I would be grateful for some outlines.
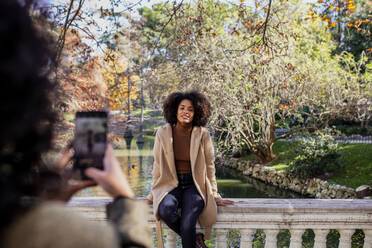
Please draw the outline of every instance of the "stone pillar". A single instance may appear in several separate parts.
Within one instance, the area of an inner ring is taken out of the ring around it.
[[[294,230],[290,230],[291,235],[290,242],[290,248],[301,248],[302,246],[302,235],[304,234],[305,230],[306,229],[292,229]]]
[[[279,229],[266,229],[264,230],[266,235],[265,248],[276,248],[277,246],[277,235],[279,231]]]
[[[252,248],[252,237],[255,231],[254,229],[240,229],[241,237],[241,239],[240,248]]]
[[[227,237],[228,229],[222,228],[217,228],[219,229],[215,229],[216,239],[216,248],[227,248]]]
[[[363,230],[363,231],[365,235],[364,244],[363,248],[372,248],[372,229],[367,229],[369,230]]]
[[[315,237],[314,247],[319,248],[326,248],[326,239],[329,232],[329,230],[327,229],[314,229]]]
[[[166,248],[176,248],[176,238],[177,234],[172,230],[168,228],[166,230],[165,228],[166,238]]]
[[[351,248],[352,236],[354,234],[355,230],[345,229],[341,229],[340,231],[339,229],[340,237],[339,248]]]

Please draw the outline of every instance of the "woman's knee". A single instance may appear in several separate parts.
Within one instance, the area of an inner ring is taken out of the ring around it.
[[[172,197],[165,197],[161,202],[159,205],[158,212],[160,218],[163,219],[167,219],[177,213],[178,208],[178,204],[177,200]]]
[[[204,201],[200,195],[199,194],[195,194],[190,201],[184,204],[184,207],[186,214],[191,215],[199,215],[202,211],[204,207]]]
[[[204,201],[200,195],[198,196],[200,197],[196,197],[194,200],[194,205],[197,209],[202,210],[204,207]]]

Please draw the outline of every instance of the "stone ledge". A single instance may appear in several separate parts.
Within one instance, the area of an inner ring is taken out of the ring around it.
[[[251,198],[229,198],[234,201],[234,205],[230,205],[225,207],[218,207],[218,211],[217,222],[214,228],[224,228],[228,227],[233,228],[278,228],[282,229],[289,228],[320,228],[326,226],[328,228],[343,229],[347,227],[355,229],[361,228],[366,229],[372,229],[372,200],[356,199],[277,199]],[[67,205],[86,216],[93,221],[103,221],[106,219],[105,210],[105,205],[113,200],[107,197],[73,197]],[[151,207],[149,210],[149,225],[153,227],[156,226]]]
[[[348,199],[339,199],[335,200],[323,199],[261,199],[250,198],[239,199],[233,198],[235,204],[224,207],[218,207],[217,222],[212,226],[216,235],[216,248],[228,247],[227,240],[228,242],[227,234],[232,228],[241,233],[240,247],[252,247],[252,235],[259,229],[263,230],[266,236],[266,240],[265,247],[276,247],[277,234],[281,230],[286,229],[291,232],[290,247],[301,247],[302,235],[306,229],[311,229],[315,232],[314,247],[326,247],[326,236],[332,228],[340,232],[340,247],[351,247],[351,237],[356,229],[361,229],[365,233],[364,247],[368,248],[372,247],[372,200]],[[78,212],[92,221],[106,221],[105,206],[113,199],[105,197],[74,197],[68,204],[74,211]],[[168,248],[176,248],[176,234],[164,224],[162,226],[166,237],[163,236]],[[154,230],[156,226],[154,216],[150,207],[148,217],[148,226]],[[198,231],[201,231],[198,225],[197,226]]]

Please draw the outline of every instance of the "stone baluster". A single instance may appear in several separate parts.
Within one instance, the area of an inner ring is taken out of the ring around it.
[[[168,228],[165,229],[166,239],[166,248],[176,248],[176,238],[177,234],[172,230]]]
[[[227,237],[228,229],[222,228],[217,228],[219,229],[215,229],[216,239],[216,248],[226,248],[227,246]]]
[[[339,229],[340,237],[339,248],[351,248],[352,236],[354,234],[355,230],[345,229],[341,229],[340,231]]]
[[[364,244],[363,248],[372,248],[372,229],[368,229],[370,230],[363,230],[363,231],[365,235]]]
[[[301,248],[302,246],[302,237],[305,231],[304,229],[292,229],[294,230],[290,230],[291,235],[290,242],[290,248]]]
[[[266,235],[265,248],[276,248],[277,246],[277,235],[279,231],[279,229],[266,229],[264,230]]]
[[[254,234],[255,230],[253,229],[241,229],[240,228],[241,238],[240,248],[252,248],[252,238]]]
[[[327,229],[314,229],[315,237],[314,247],[319,248],[326,248],[326,239],[329,232],[329,230]]]

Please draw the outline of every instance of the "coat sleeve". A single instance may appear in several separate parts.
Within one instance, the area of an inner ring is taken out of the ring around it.
[[[148,248],[152,248],[152,232],[148,225],[148,219],[149,209],[147,205],[144,201],[137,201],[121,197],[116,199],[111,203],[106,206],[106,213],[109,221],[93,221],[89,218],[96,218],[92,212],[84,210],[84,214],[79,213],[72,207],[56,202],[48,201],[35,205],[14,222],[9,228],[5,229],[4,238],[1,243],[1,247],[14,248],[22,247],[27,248],[33,247],[44,248],[50,247],[57,248],[76,247],[81,248],[118,248],[123,247]],[[89,217],[85,216],[87,213]]]
[[[154,160],[152,174],[153,179],[152,180],[152,188],[158,179],[160,175],[160,168],[161,150],[161,144],[159,130],[158,130],[156,134],[154,146],[153,150]],[[154,201],[153,200],[152,189],[147,197],[150,201]]]
[[[111,203],[106,206],[107,219],[113,223],[117,231],[120,243],[120,247],[139,247],[148,248],[152,247],[152,234],[151,230],[148,225],[148,215],[149,211],[148,207],[146,203],[142,201],[138,201],[122,197],[117,198]]]
[[[203,142],[205,155],[206,166],[207,172],[207,176],[212,188],[213,195],[215,199],[216,202],[219,202],[222,198],[218,192],[216,178],[215,174],[214,153],[214,149],[211,137],[210,136],[208,131],[206,130],[204,134]]]

